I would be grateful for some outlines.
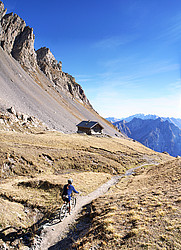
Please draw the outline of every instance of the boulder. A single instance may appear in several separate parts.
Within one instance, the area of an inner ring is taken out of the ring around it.
[[[14,107],[10,107],[12,108],[7,109],[8,112],[16,116],[17,115],[16,111]]]
[[[4,121],[1,117],[0,119],[0,124],[3,124],[4,126]]]
[[[28,119],[28,115],[24,114],[22,114],[22,118],[23,122],[25,122],[26,123]]]

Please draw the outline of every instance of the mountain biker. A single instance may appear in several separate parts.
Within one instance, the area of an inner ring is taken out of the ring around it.
[[[75,190],[74,186],[72,185],[73,181],[73,179],[68,179],[68,184],[64,185],[63,189],[62,198],[64,202],[68,202],[69,204],[69,213],[70,215],[70,211],[71,209],[70,204],[71,196],[72,192],[76,193],[80,193],[79,192]]]

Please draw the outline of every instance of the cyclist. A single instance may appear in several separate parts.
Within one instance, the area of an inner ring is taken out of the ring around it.
[[[71,209],[70,204],[71,196],[72,192],[79,193],[79,192],[75,190],[74,186],[72,185],[73,181],[73,179],[69,179],[68,182],[68,184],[64,185],[63,189],[62,198],[64,202],[68,202],[69,204],[69,215],[71,211],[70,211]]]

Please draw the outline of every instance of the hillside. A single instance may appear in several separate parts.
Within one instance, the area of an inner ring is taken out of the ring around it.
[[[180,219],[181,213],[180,185],[181,177],[181,160],[175,160],[165,164],[161,164],[157,166],[147,167],[144,169],[137,170],[134,176],[125,177],[121,182],[111,189],[109,193],[94,201],[89,209],[91,212],[90,217],[84,208],[84,215],[82,215],[82,220],[87,214],[87,228],[84,232],[84,236],[77,241],[73,246],[77,249],[90,249],[97,246],[100,249],[181,249],[181,231],[180,233],[181,223]]]
[[[129,137],[140,142],[144,145],[154,150],[159,152],[163,152],[165,151],[169,153],[171,155],[176,157],[177,155],[181,155],[181,130],[172,123],[168,122],[169,121],[164,121],[160,118],[159,118],[155,120],[151,119],[144,120],[137,118],[135,118],[129,122],[121,121],[114,123],[115,126],[123,133]]]
[[[11,13],[5,14],[4,4],[0,1],[0,81],[1,85],[0,92],[0,110],[5,112],[9,108],[13,106],[17,112],[23,113],[29,116],[33,116],[46,124],[49,128],[61,131],[65,133],[73,133],[77,130],[76,125],[83,120],[93,120],[99,122],[104,128],[103,133],[107,134],[112,136],[116,134],[122,136],[119,132],[115,130],[112,124],[100,117],[91,105],[82,88],[71,75],[62,71],[62,62],[57,62],[50,49],[43,47],[36,51],[34,47],[34,41],[35,37],[33,33],[33,29],[27,26],[24,20],[21,19],[18,15]]]
[[[73,177],[76,188],[81,191],[83,195],[90,193],[114,175],[124,173],[127,169],[145,164],[153,164],[167,161],[173,158],[164,154],[157,153],[136,142],[122,138],[100,137],[74,134],[70,135],[54,131],[48,131],[44,125],[36,121],[29,123],[29,128],[22,125],[22,120],[16,120],[11,124],[9,117],[2,115],[1,118],[4,122],[4,125],[1,121],[0,146],[0,164],[1,168],[0,185],[0,212],[1,210],[0,223],[1,230],[0,239],[0,244],[6,241],[6,245],[19,246],[22,244],[29,245],[34,234],[48,218],[50,218],[61,205],[62,201],[59,197],[59,193],[68,178]],[[23,239],[20,242],[19,238]]]

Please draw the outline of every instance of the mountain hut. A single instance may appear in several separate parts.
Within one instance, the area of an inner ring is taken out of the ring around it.
[[[89,135],[94,134],[102,134],[103,127],[97,122],[93,121],[83,121],[81,122],[77,125],[76,125],[78,129],[77,132],[78,133],[85,133]]]

